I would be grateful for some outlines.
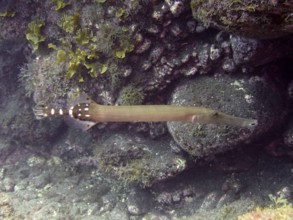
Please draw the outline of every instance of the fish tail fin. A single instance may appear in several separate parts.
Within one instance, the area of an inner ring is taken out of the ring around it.
[[[39,106],[37,106],[33,108],[33,111],[36,118],[38,120],[42,119],[48,116],[48,114],[46,112],[46,107],[41,105]]]

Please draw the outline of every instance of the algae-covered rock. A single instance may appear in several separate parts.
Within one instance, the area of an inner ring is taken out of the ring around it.
[[[23,41],[15,40],[0,40],[0,76],[1,80],[0,85],[0,99],[1,103],[0,116],[0,135],[7,137],[8,141],[12,141],[17,146],[21,145],[23,147],[39,145],[36,151],[41,151],[41,146],[47,146],[52,138],[59,133],[58,129],[60,125],[60,120],[53,121],[47,120],[41,121],[37,121],[33,113],[31,100],[26,97],[23,90],[23,87],[18,84],[18,78],[19,68],[25,60],[24,44]]]
[[[35,149],[36,152],[40,152],[44,150],[42,147],[50,146],[51,141],[55,139],[60,133],[59,129],[62,123],[62,120],[51,120],[47,119],[43,120],[36,120],[32,108],[32,102],[31,102],[24,98],[24,94],[18,90],[17,94],[9,96],[10,99],[1,110],[0,123],[0,134],[8,137],[16,143],[21,146],[26,147],[37,146]],[[46,152],[42,152],[45,154]]]
[[[67,130],[63,129],[62,134],[62,135],[58,140],[58,141],[51,149],[51,154],[56,156],[62,158],[62,160],[69,161],[71,162],[78,158],[89,157],[90,154],[94,146],[95,142],[89,132],[81,132],[81,130],[72,128]]]
[[[120,132],[111,135],[97,147],[97,158],[99,169],[114,176],[119,178],[124,184],[134,183],[138,183],[144,186],[150,186],[155,183],[175,176],[187,168],[187,160],[182,156],[173,154],[169,148],[170,138],[163,138],[160,140],[155,141],[139,135],[128,134],[124,132]]]
[[[117,100],[117,104],[122,105],[135,105],[142,104],[145,95],[144,93],[142,90],[142,89],[134,87],[135,86],[127,86],[123,88],[119,94],[119,96]]]
[[[244,77],[221,75],[223,76],[205,77],[200,77],[193,80],[181,83],[175,90],[169,103],[175,105],[200,106],[215,109],[238,117],[258,119],[258,126],[254,128],[242,128],[223,125],[219,126],[210,124],[206,125],[196,123],[168,122],[168,128],[175,141],[186,151],[193,156],[199,157],[211,155],[231,149],[248,143],[271,130],[273,127],[277,127],[283,120],[285,115],[286,103],[282,94],[273,83],[260,77]]]
[[[66,96],[68,91],[73,87],[73,83],[64,77],[65,65],[57,62],[55,57],[55,53],[51,53],[50,55],[46,56],[39,57],[35,59],[30,60],[22,69],[19,77],[25,89],[28,96],[33,96],[34,102],[38,105],[49,105],[53,103],[58,103],[59,99]]]
[[[25,56],[24,52],[25,44],[23,40],[0,40],[0,95],[0,99],[2,106],[8,97],[10,95],[9,94],[15,91],[17,87],[16,82],[17,84],[17,74],[19,71],[19,65],[20,67],[24,61],[25,63]]]
[[[18,40],[23,39],[26,28],[26,26],[30,17],[34,12],[34,8],[29,6],[31,5],[26,1],[4,0],[0,0],[0,39],[11,40]]]
[[[250,37],[261,38],[273,38],[287,35],[293,32],[292,26],[293,22],[292,13],[293,5],[292,1],[275,1],[267,0],[263,1],[253,0],[233,0],[213,1],[191,0],[191,9],[195,18],[203,22],[207,26],[211,25],[222,30]]]
[[[239,218],[236,219],[241,220],[260,219],[274,219],[278,220],[287,219],[292,219],[293,217],[293,209],[292,204],[288,202],[285,198],[279,197],[274,200],[273,199],[273,204],[268,207],[263,208],[259,207],[243,215],[237,217]]]

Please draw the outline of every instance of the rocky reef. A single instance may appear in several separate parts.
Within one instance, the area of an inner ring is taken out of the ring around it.
[[[264,78],[256,76],[251,77],[235,75],[231,76],[225,75],[218,75],[213,77],[199,77],[194,80],[185,82],[178,85],[172,95],[170,104],[174,105],[201,106],[201,105],[245,118],[256,118],[258,121],[258,126],[255,128],[245,128],[221,126],[183,123],[173,122],[168,122],[168,127],[172,136],[179,146],[192,155],[197,157],[210,156],[215,153],[224,152],[235,147],[250,144],[256,139],[283,125],[284,120],[287,113],[287,108],[286,99],[281,90],[277,89],[275,85]]]
[[[292,2],[288,1],[268,0],[263,1],[251,0],[243,0],[239,1],[235,0],[213,1],[191,0],[191,6],[194,17],[202,21],[207,26],[211,25],[220,29],[237,34],[244,35],[248,37],[259,38],[273,38],[291,34],[293,30],[292,27]]]
[[[46,216],[53,219],[143,219],[238,219],[245,219],[257,212],[271,215],[274,210],[291,214],[293,195],[292,180],[293,136],[292,110],[293,92],[292,62],[293,58],[292,15],[293,5],[288,1],[268,0],[264,1],[246,0],[231,1],[167,0],[71,0],[39,0],[13,1],[0,0],[0,197],[0,218],[11,219],[42,219]],[[57,108],[66,108],[76,102],[85,93],[96,103],[104,105],[169,105],[207,107],[237,117],[257,119],[258,123],[254,128],[244,128],[235,126],[178,122],[98,123],[86,132],[75,128],[73,122],[61,116],[36,120],[33,110],[36,106],[47,106]],[[275,209],[260,207],[276,204]]]

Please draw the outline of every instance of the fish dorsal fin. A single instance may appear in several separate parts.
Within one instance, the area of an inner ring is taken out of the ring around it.
[[[68,107],[74,106],[81,103],[92,103],[94,102],[86,93],[82,92],[80,94],[76,95],[69,96],[67,102]]]

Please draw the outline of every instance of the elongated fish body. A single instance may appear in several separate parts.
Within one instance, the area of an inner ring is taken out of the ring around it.
[[[224,124],[236,126],[241,126],[245,127],[254,125],[257,121],[250,119],[246,119],[232,116],[210,109],[202,107],[177,106],[167,105],[145,105],[123,106],[106,106],[95,104],[91,104],[88,113],[81,117],[80,116],[80,120],[87,120],[89,117],[92,121],[99,122],[149,122],[172,121],[197,122],[207,124]]]
[[[143,105],[121,106],[110,106],[100,105],[92,101],[90,102],[80,103],[73,106],[68,109],[57,109],[45,107],[34,108],[35,115],[38,119],[49,116],[56,115],[67,115],[73,118],[81,121],[88,122],[87,128],[89,128],[98,122],[152,122],[169,121],[196,122],[206,124],[211,124],[226,125],[242,127],[253,127],[257,125],[257,120],[253,119],[249,119],[232,116],[212,109],[201,107],[180,106],[164,105]]]

